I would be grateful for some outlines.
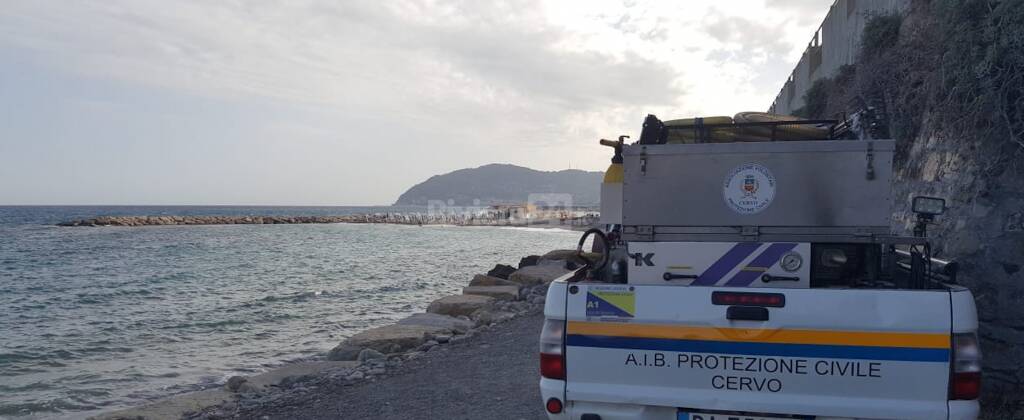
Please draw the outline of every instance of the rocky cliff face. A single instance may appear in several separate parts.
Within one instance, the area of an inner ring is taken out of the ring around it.
[[[820,80],[808,92],[804,111],[807,117],[825,118],[862,111],[873,117],[872,134],[897,140],[894,226],[909,229],[914,220],[908,209],[913,195],[927,195],[945,198],[950,209],[930,229],[934,255],[962,263],[960,280],[975,293],[981,325],[980,334],[983,341],[985,380],[989,395],[998,395],[992,388],[1019,389],[1024,386],[1024,186],[1024,6],[1020,0],[914,0],[906,15],[875,16],[866,24],[856,65],[841,69],[833,78]],[[1010,398],[1024,398],[1019,392],[1002,394]]]
[[[887,110],[895,138],[902,142],[895,191],[906,205],[914,193],[945,197],[950,208],[933,229],[935,254],[962,262],[962,282],[975,294],[981,326],[979,333],[983,341],[985,376],[989,388],[1020,389],[1024,384],[1024,202],[1024,22],[1024,9],[1021,1],[967,0],[916,1],[900,27],[898,41],[894,47],[876,50],[877,63],[888,63],[893,70],[887,85],[903,84],[890,95],[876,95]],[[895,211],[896,219],[906,227],[910,219],[904,206]]]
[[[933,254],[941,258],[954,259],[961,263],[960,283],[970,288],[976,297],[980,321],[987,381],[1019,389],[1024,383],[1024,270],[1024,176],[1017,170],[1006,168],[999,170],[991,166],[1000,159],[972,147],[970,138],[949,138],[941,131],[934,131],[919,138],[909,150],[906,160],[897,170],[897,181],[894,185],[897,207],[894,212],[897,224],[909,230],[915,218],[909,211],[910,198],[915,195],[926,195],[946,198],[949,209],[929,231],[933,241]]]

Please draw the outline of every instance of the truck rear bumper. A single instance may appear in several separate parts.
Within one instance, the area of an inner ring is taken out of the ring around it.
[[[585,414],[598,414],[602,420],[676,420],[677,409],[673,407],[668,407],[628,404],[618,404],[583,401],[571,401],[565,402],[563,399],[565,410],[559,414],[548,414],[549,419],[556,420],[578,419]],[[949,401],[950,414],[949,420],[977,420],[979,413],[979,405],[977,401]],[[564,382],[542,379],[541,390],[544,402],[551,398],[563,398]],[[858,420],[845,417],[816,417],[817,420]]]
[[[578,419],[585,414],[596,414],[600,416],[601,420],[677,420],[677,409],[673,407],[647,406],[643,405],[601,403],[595,402],[573,401],[567,405],[566,413],[570,415],[566,417],[558,417],[559,419],[563,418]],[[551,419],[557,418],[549,415]]]
[[[949,401],[949,407],[950,411],[949,416],[949,420],[976,420],[980,414],[980,403],[976,400],[971,400],[969,401]]]

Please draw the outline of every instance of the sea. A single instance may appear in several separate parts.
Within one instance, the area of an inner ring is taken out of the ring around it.
[[[107,215],[335,215],[426,210],[406,207],[59,206],[0,206],[0,419],[82,418],[109,410],[137,405],[178,393],[219,386],[230,376],[253,374],[287,362],[317,357],[354,333],[423,311],[431,300],[460,291],[476,273],[484,273],[498,263],[516,265],[522,256],[573,247],[579,234],[568,230],[531,228],[341,224],[108,227],[56,227],[58,222]]]

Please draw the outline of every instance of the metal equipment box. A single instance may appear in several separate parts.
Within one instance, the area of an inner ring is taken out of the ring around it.
[[[890,234],[892,163],[895,142],[891,140],[823,140],[819,141],[754,142],[687,144],[635,144],[624,147],[623,238],[632,241],[733,241],[740,240],[871,241],[874,236]]]

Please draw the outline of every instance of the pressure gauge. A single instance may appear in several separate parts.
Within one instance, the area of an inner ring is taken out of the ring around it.
[[[803,263],[803,259],[799,253],[793,252],[788,252],[782,259],[780,265],[783,269],[789,272],[794,272],[798,271],[801,267]]]

